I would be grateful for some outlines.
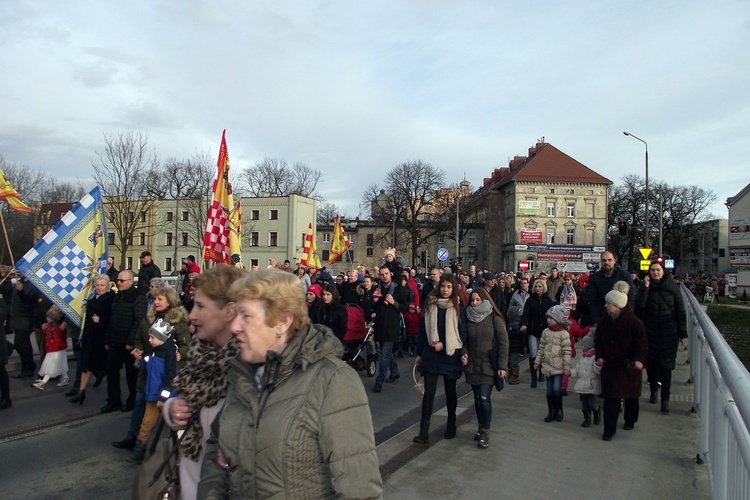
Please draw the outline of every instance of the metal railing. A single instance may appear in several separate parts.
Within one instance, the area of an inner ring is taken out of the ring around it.
[[[694,384],[694,408],[700,415],[699,459],[707,464],[712,497],[718,499],[750,499],[750,408],[750,375],[741,362],[691,293],[682,285],[682,291],[686,306],[688,326],[688,339],[690,350],[691,378]]]

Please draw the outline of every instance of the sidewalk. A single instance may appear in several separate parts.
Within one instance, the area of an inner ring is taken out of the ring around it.
[[[602,426],[580,427],[583,418],[577,393],[564,398],[565,421],[543,423],[547,411],[544,384],[535,389],[529,387],[528,364],[520,385],[506,387],[501,393],[493,392],[493,422],[490,448],[479,449],[473,439],[477,426],[471,394],[459,400],[458,432],[455,440],[442,439],[446,417],[444,408],[433,416],[430,441],[427,446],[412,443],[412,437],[418,433],[418,424],[378,446],[378,452],[384,483],[384,498],[391,499],[443,498],[606,498],[610,499],[657,498],[711,498],[706,466],[694,463],[698,448],[699,418],[691,412],[693,386],[686,383],[689,377],[686,351],[679,351],[674,372],[670,414],[660,414],[659,405],[648,404],[648,386],[644,384],[639,420],[633,431],[623,431],[621,414],[617,433],[611,442],[601,440]]]

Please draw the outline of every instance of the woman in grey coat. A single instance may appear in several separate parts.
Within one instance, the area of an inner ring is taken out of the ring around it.
[[[489,447],[489,438],[492,416],[491,394],[496,375],[502,378],[506,378],[509,344],[506,328],[500,312],[484,287],[480,287],[472,291],[470,298],[470,306],[466,309],[467,323],[467,337],[462,349],[461,359],[467,383],[471,385],[474,395],[474,401],[478,424],[478,430],[474,437],[480,448]],[[497,360],[497,368],[493,366],[494,361],[491,356]]]

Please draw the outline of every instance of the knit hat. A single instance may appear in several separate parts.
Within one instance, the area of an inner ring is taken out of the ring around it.
[[[619,281],[614,284],[613,289],[605,295],[605,301],[612,304],[620,309],[624,309],[627,305],[628,299],[629,284],[624,281]]]
[[[313,293],[316,297],[320,298],[322,293],[322,287],[318,284],[312,284],[312,285],[308,287],[307,292],[309,293]]]
[[[46,312],[46,316],[54,321],[58,322],[62,320],[63,319],[63,315],[56,309],[51,308]]]
[[[595,343],[596,331],[596,325],[594,325],[587,335],[583,337],[582,341],[582,345],[587,348],[594,348]]]
[[[159,318],[157,321],[152,324],[149,330],[149,336],[152,336],[161,342],[165,342],[169,339],[174,328],[170,323],[166,322],[163,318]]]
[[[565,322],[565,314],[566,310],[564,305],[556,305],[549,309],[546,314],[547,317],[551,317],[556,322],[561,325]]]
[[[395,258],[396,256],[396,252],[395,248],[387,248],[385,251],[384,256],[391,255]]]

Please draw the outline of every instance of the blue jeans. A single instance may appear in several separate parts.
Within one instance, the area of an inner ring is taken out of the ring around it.
[[[529,350],[529,360],[533,361],[536,356],[538,351],[539,339],[533,335],[529,334],[527,337],[528,346]]]
[[[379,372],[376,380],[376,384],[383,384],[388,377],[388,370],[394,376],[399,374],[398,366],[393,356],[393,352],[394,342],[381,342],[381,356],[379,366]]]
[[[144,417],[146,404],[144,392],[136,392],[135,396],[134,407],[131,416],[130,426],[128,432],[128,437],[134,436],[138,436],[140,429],[141,423]]]
[[[546,380],[547,388],[546,396],[552,396],[561,397],[561,386],[563,375],[559,374],[560,375],[555,375],[547,376]]]
[[[474,396],[475,410],[478,422],[481,427],[486,430],[490,430],[492,417],[491,393],[493,386],[490,384],[483,384],[479,385],[471,385]]]

